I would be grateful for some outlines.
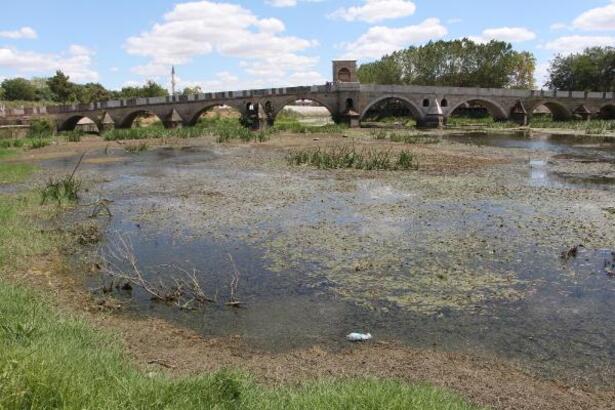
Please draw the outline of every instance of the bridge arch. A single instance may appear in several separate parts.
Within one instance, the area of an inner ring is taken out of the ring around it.
[[[424,117],[423,113],[419,107],[414,102],[407,98],[402,96],[396,95],[386,95],[376,99],[371,102],[365,107],[361,113],[360,117],[360,121],[364,121],[363,120],[371,109],[384,102],[388,100],[396,100],[401,101],[405,103],[409,109],[412,115],[418,122],[422,121]]]
[[[507,120],[510,113],[500,104],[490,99],[484,98],[474,98],[472,99],[464,100],[460,101],[455,104],[451,105],[447,112],[447,117],[451,116],[462,106],[466,104],[478,104],[485,108],[494,119],[499,120]],[[446,101],[447,105],[449,105],[451,101]]]
[[[99,130],[99,126],[97,122],[93,119],[85,115],[74,115],[65,119],[58,124],[58,131],[62,132],[63,131],[73,131],[76,129],[79,122],[86,118],[96,125],[96,129]]]
[[[137,109],[134,111],[132,111],[124,116],[118,123],[119,128],[132,128],[135,122],[138,117],[153,116],[157,117],[158,121],[163,122],[161,117],[154,112],[146,109]]]
[[[197,124],[203,115],[216,109],[217,108],[223,108],[227,107],[230,110],[237,114],[238,122],[241,117],[241,111],[237,107],[219,103],[216,104],[209,104],[201,108],[194,113],[188,120],[188,125],[193,126]]]
[[[615,103],[610,103],[612,104],[607,104],[601,107],[600,110],[600,117],[603,119],[610,120],[614,120],[615,118]]]
[[[317,103],[328,110],[332,117],[334,117],[336,111],[327,103],[318,97],[308,96],[295,96],[285,99],[278,103],[274,100],[265,100],[261,101],[262,106],[265,107],[266,112],[270,108],[273,119],[275,119],[280,112],[287,106],[292,103],[298,101],[306,100],[313,101]]]
[[[535,102],[528,107],[528,112],[531,117],[539,107],[543,106],[547,108],[552,115],[554,120],[559,121],[564,121],[573,118],[573,113],[567,106],[560,102],[551,100],[540,100]]]

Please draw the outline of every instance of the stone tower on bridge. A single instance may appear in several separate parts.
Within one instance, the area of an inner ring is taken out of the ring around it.
[[[332,78],[334,83],[358,83],[359,81],[357,73],[357,60],[334,60],[333,63],[333,74]]]

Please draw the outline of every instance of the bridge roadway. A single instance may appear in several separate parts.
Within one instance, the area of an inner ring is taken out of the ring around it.
[[[575,117],[588,118],[596,117],[613,118],[615,111],[615,92],[587,92],[443,87],[384,85],[369,85],[352,82],[337,81],[325,85],[209,93],[186,96],[175,96],[104,101],[87,104],[0,110],[0,125],[22,124],[27,125],[33,118],[48,117],[56,121],[58,131],[73,130],[82,118],[88,118],[96,123],[100,130],[131,127],[134,119],[145,113],[152,113],[159,117],[166,127],[192,126],[204,112],[216,106],[229,106],[237,109],[254,129],[273,124],[278,113],[287,105],[299,100],[312,100],[327,108],[336,121],[346,121],[352,126],[359,126],[369,110],[383,101],[394,99],[405,102],[420,126],[429,127],[440,127],[458,107],[475,101],[485,107],[496,120],[511,120],[525,125],[537,107],[545,105],[557,120],[567,120]]]

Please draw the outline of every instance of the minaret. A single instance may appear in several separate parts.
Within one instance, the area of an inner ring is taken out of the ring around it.
[[[171,77],[172,94],[170,95],[175,96],[176,94],[176,75],[175,68],[176,67],[172,66],[172,70],[171,74],[172,78]]]

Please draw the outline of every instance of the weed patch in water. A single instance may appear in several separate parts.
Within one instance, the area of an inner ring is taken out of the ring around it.
[[[51,178],[41,192],[41,204],[45,204],[51,201],[56,202],[59,204],[65,201],[70,202],[74,202],[78,200],[78,195],[81,188],[81,180],[68,176],[57,179]]]
[[[146,151],[150,148],[148,144],[143,142],[144,143],[134,144],[130,144],[125,146],[125,150],[130,153],[137,153]]]
[[[403,150],[396,154],[389,150],[382,150],[365,148],[359,151],[355,146],[341,145],[328,147],[324,149],[320,148],[294,151],[289,154],[287,158],[288,163],[295,166],[306,165],[310,165],[322,169],[351,169],[374,170],[418,170],[419,166],[417,159],[411,152]]]
[[[392,142],[408,144],[421,144],[425,145],[430,144],[436,144],[440,143],[440,139],[438,137],[427,134],[405,133],[389,132],[385,130],[379,129],[381,130],[372,130],[370,133],[373,138],[377,140],[386,140],[387,138]]]

